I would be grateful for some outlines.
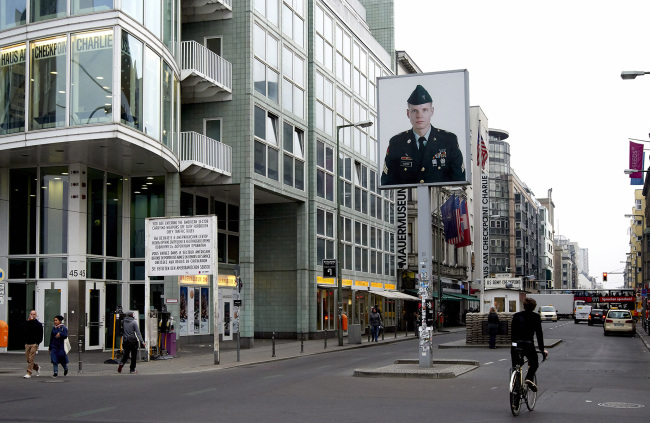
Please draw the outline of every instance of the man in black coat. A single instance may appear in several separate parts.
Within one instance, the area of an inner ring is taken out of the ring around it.
[[[407,116],[412,124],[412,128],[396,135],[390,139],[381,176],[381,185],[399,185],[461,181],[465,181],[465,167],[462,153],[459,147],[457,136],[452,133],[432,126],[431,121],[434,111],[430,94],[419,84],[407,100]]]
[[[34,362],[36,353],[39,345],[43,339],[43,327],[42,323],[38,321],[36,311],[32,309],[27,321],[23,323],[22,327],[25,344],[25,355],[28,365],[24,378],[31,378],[33,371],[37,371],[37,375],[40,375],[40,366]]]
[[[523,354],[528,360],[529,367],[525,378],[527,383],[532,391],[536,392],[537,388],[534,382],[534,377],[539,365],[537,354],[534,344],[534,335],[537,339],[537,344],[539,351],[543,352],[545,359],[549,353],[544,347],[543,333],[539,314],[534,312],[537,304],[533,298],[528,297],[523,300],[524,311],[518,312],[513,315],[511,327],[511,339],[512,343],[517,343],[519,348],[522,348]],[[523,364],[523,359],[519,361],[519,356],[515,351],[515,347],[511,346],[511,358],[513,368],[517,364]]]

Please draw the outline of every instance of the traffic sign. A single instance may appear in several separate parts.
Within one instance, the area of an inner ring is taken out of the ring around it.
[[[4,270],[0,268],[0,282],[2,282],[4,280],[5,276]]]
[[[234,300],[233,301],[233,305],[238,307],[242,306],[242,300],[240,299],[236,299]]]
[[[323,272],[323,277],[326,278],[335,278],[337,274],[337,260],[335,259],[324,259],[322,260]]]

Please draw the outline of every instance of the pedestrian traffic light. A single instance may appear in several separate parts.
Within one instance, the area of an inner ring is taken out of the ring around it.
[[[607,272],[603,272],[603,282],[606,282],[607,280]]]

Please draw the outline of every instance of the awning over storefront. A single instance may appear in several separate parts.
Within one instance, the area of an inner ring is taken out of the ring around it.
[[[459,301],[462,299],[454,295],[462,295],[460,294],[453,294],[443,293],[442,298],[442,300],[449,301]],[[407,289],[409,290],[404,290],[410,293],[411,292],[416,293],[419,291],[411,289]],[[434,298],[438,298],[438,293],[433,291],[432,296]],[[420,301],[419,297],[415,297],[414,301]]]
[[[415,301],[419,301],[419,298],[414,296],[395,291],[370,291],[371,294],[373,294],[385,297],[385,298],[396,299]]]
[[[465,299],[471,301],[477,301],[478,303],[479,299],[478,298],[464,294],[456,293],[451,293],[447,294],[443,294],[443,295],[447,295],[459,298],[460,299]]]

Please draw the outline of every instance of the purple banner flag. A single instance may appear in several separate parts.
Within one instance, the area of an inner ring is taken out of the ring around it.
[[[643,158],[644,154],[643,149],[643,144],[635,143],[631,141],[629,143],[629,163],[630,169],[639,170],[643,170],[644,161]],[[630,173],[630,178],[643,178],[642,172],[636,172],[631,174]]]

